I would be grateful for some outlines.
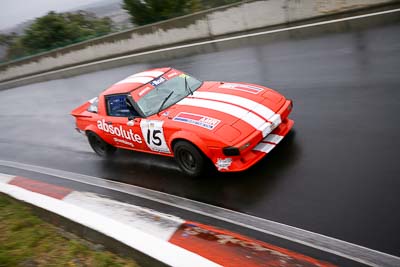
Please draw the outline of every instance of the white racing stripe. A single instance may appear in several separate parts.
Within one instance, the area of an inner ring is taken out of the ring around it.
[[[44,195],[37,193],[9,184],[2,184],[0,187],[0,192],[4,193],[18,199],[54,213],[106,235],[127,245],[161,262],[170,266],[177,266],[186,267],[189,262],[191,266],[201,266],[208,267],[221,266],[213,262],[196,254],[146,233],[135,228],[108,217],[75,205]]]
[[[253,150],[260,151],[265,153],[269,153],[272,149],[276,147],[276,145],[285,137],[283,136],[282,136],[274,134],[268,134],[255,148],[254,146]],[[275,144],[266,143],[264,142],[270,142]]]
[[[270,119],[270,121],[273,125],[274,123],[274,129],[279,125],[280,125],[282,121],[281,118],[280,114],[277,114],[273,115]]]
[[[271,142],[277,144],[284,138],[283,136],[274,134],[270,134],[265,138],[262,140],[265,142]]]
[[[225,113],[231,116],[234,116],[244,121],[249,124],[256,129],[260,129],[266,122],[258,116],[251,112],[242,108],[230,104],[209,100],[189,98],[186,98],[176,103],[180,105],[185,105],[198,107],[215,110],[221,112]]]
[[[274,126],[269,122],[267,122],[263,124],[258,130],[262,132],[262,136],[265,137],[273,131],[276,126]]]
[[[252,111],[257,114],[261,115],[265,120],[269,120],[275,113],[272,110],[261,104],[246,98],[241,97],[233,95],[221,93],[207,92],[201,92],[197,91],[193,93],[193,96],[201,98],[227,102],[231,104],[237,105]]]
[[[207,92],[199,92],[195,91],[193,95],[197,101],[199,97],[200,98],[217,102],[222,101],[236,107],[238,106],[242,108],[247,110],[247,113],[243,113],[244,115],[240,116],[236,116],[239,114],[233,113],[228,113],[250,124],[256,129],[262,132],[263,137],[267,136],[269,133],[281,123],[280,116],[279,114],[276,114],[271,110],[265,106],[249,99],[233,95],[221,93]],[[258,117],[262,116],[262,124],[257,127],[248,121],[254,121],[255,116]],[[223,109],[218,111],[224,112]],[[270,122],[266,122],[267,120],[272,121]],[[274,124],[272,127],[273,122]]]
[[[153,77],[154,78],[158,77],[164,74],[164,72],[158,71],[144,71],[146,72],[141,72],[133,75],[129,77],[147,76]]]
[[[265,143],[260,143],[255,147],[254,146],[253,150],[260,151],[265,153],[269,153],[273,148],[275,148],[276,145],[275,144]]]
[[[126,78],[125,79],[118,82],[115,84],[132,83],[138,83],[145,84],[153,80],[155,78],[151,77],[136,77],[130,76]]]

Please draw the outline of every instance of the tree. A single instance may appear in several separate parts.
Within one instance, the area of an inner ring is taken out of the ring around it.
[[[10,33],[12,34],[0,34],[0,45],[3,46],[10,46],[13,42],[14,44],[15,39],[17,38],[17,34],[14,32]]]
[[[110,33],[113,29],[112,21],[108,18],[98,18],[94,15],[90,13],[82,11],[75,13],[58,13],[51,11],[46,15],[35,20],[28,29],[26,29],[23,35],[15,39],[15,40],[9,47],[9,51],[8,52],[9,58],[13,58],[25,55],[28,53],[31,54],[54,48],[59,47],[98,36]]]
[[[201,5],[199,0],[124,0],[123,8],[128,11],[131,16],[131,20],[133,24],[138,25],[143,25],[156,22],[183,15],[195,12],[201,9]]]
[[[32,50],[47,49],[64,45],[82,39],[86,39],[111,32],[112,28],[112,24],[109,18],[98,19],[93,15],[87,12],[81,11],[77,13],[62,13],[50,12],[45,16],[39,18],[26,30],[22,40],[23,45]]]

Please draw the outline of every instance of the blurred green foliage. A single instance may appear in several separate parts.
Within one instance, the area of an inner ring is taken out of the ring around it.
[[[131,16],[131,20],[133,24],[138,25],[143,25],[187,14],[200,10],[200,4],[199,0],[124,0],[123,8],[126,9]]]
[[[79,11],[74,13],[58,13],[51,11],[47,15],[37,18],[23,34],[19,36],[14,33],[10,34],[0,34],[0,45],[7,47],[6,61],[20,58],[44,52],[104,35],[117,30],[114,26],[112,22],[108,17],[100,18],[91,13],[83,11]],[[127,10],[131,16],[131,20],[134,25],[144,25],[200,11],[205,9],[212,8],[241,1],[239,0],[124,0],[122,7]]]
[[[0,45],[6,46],[10,46],[15,40],[18,37],[16,33],[12,32],[14,33],[8,34],[0,34]]]
[[[236,2],[240,0],[124,0],[123,7],[131,16],[131,22],[136,25],[144,25],[180,16],[188,14],[205,9],[211,8]]]
[[[89,39],[107,34],[113,31],[113,24],[110,18],[98,18],[92,13],[81,11],[74,13],[58,13],[51,11],[46,15],[37,19],[25,31],[23,35],[16,37],[15,34],[13,39],[9,38],[11,36],[4,36],[4,38],[8,38],[8,43],[1,42],[9,46],[7,53],[7,59],[13,59],[24,56],[43,52],[55,48],[64,46]]]
[[[80,238],[74,236],[44,221],[35,215],[32,209],[21,202],[0,193],[0,267],[28,266],[69,266],[122,267],[140,267],[131,259],[122,257],[112,253],[102,248],[98,249],[95,245]]]

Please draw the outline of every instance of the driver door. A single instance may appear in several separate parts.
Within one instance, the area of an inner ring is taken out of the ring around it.
[[[140,127],[141,119],[132,107],[128,107],[126,100],[127,96],[126,94],[120,94],[118,95],[113,95],[105,96],[107,115],[104,120],[107,125],[102,127],[108,127],[106,134],[108,136],[108,140],[111,140],[112,144],[117,147],[133,150],[144,150],[147,148],[145,140],[143,137],[142,132]],[[129,122],[128,117],[132,116],[136,118]]]

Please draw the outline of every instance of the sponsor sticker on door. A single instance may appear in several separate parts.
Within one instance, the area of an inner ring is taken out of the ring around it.
[[[215,128],[221,121],[217,119],[209,117],[202,115],[183,112],[182,112],[173,118],[173,120],[198,126],[211,130]]]

